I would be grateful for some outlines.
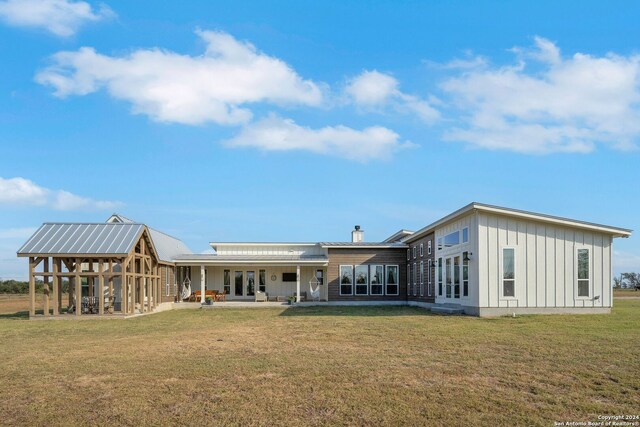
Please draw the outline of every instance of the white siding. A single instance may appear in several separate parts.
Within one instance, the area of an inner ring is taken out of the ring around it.
[[[552,307],[611,307],[611,235],[590,232],[487,213],[478,213],[477,241],[478,245],[477,267],[479,274],[479,306],[495,308],[500,307],[533,307],[537,308]],[[511,299],[501,297],[502,260],[502,251],[504,247],[515,247],[516,297]],[[590,272],[591,298],[585,299],[576,298],[577,277],[576,254],[577,247],[590,249]]]
[[[326,255],[326,250],[319,245],[307,245],[285,244],[278,245],[246,243],[231,244],[219,245],[216,252],[219,255],[285,255],[289,256],[312,255]]]

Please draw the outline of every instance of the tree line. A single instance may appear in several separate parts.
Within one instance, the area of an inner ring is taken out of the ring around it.
[[[629,289],[640,288],[640,273],[621,273],[620,277],[614,277],[613,279],[614,289]]]
[[[29,294],[29,284],[27,281],[5,280],[0,280],[0,293],[11,294]],[[44,289],[44,282],[41,280],[36,280],[35,284],[36,292],[42,294]],[[67,281],[62,281],[62,291],[63,293],[67,291],[68,284]],[[49,287],[50,291],[52,288],[50,282]]]

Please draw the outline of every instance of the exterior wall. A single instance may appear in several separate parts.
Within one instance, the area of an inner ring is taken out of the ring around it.
[[[235,244],[226,244],[217,246],[216,255],[289,255],[294,256],[309,255],[325,255],[326,251],[318,244],[262,244],[258,245],[254,243],[246,244],[239,243]]]
[[[249,266],[234,265],[230,266],[206,266],[206,290],[212,290],[223,291],[224,287],[224,270],[230,270],[231,293],[226,297],[231,300],[236,299],[255,300],[254,296],[235,295],[235,271],[243,271],[244,292],[247,278],[246,271],[255,271],[255,286],[257,291],[259,283],[259,270],[265,270],[266,288],[266,292],[269,297],[278,296],[292,296],[296,291],[296,282],[282,282],[282,273],[286,272],[291,273],[296,273],[296,266]],[[327,267],[300,266],[300,292],[307,292],[307,298],[310,299],[310,287],[309,282],[315,278],[315,272],[319,269],[324,271],[325,285],[321,286],[321,300],[326,300],[328,295],[326,282],[327,272]],[[191,266],[192,282],[191,286],[192,292],[200,290],[200,266]],[[276,279],[272,280],[272,275],[276,275]]]
[[[177,295],[178,290],[176,285],[175,268],[174,266],[166,264],[160,264],[161,288],[161,295],[160,302],[174,302]],[[169,283],[169,295],[167,295],[166,288]]]
[[[411,269],[410,286],[408,282],[406,297],[408,301],[424,302],[431,303],[435,302],[435,268],[429,269],[429,259],[435,267],[435,256],[436,250],[435,246],[434,233],[429,234],[415,241],[407,242],[410,247],[408,256],[405,256],[406,262],[410,264]],[[423,262],[423,284],[420,283],[420,262]],[[415,262],[417,273],[415,279],[413,273],[413,265]],[[421,256],[420,245],[423,245],[423,251]],[[429,241],[431,245],[431,254],[429,254]],[[429,288],[429,276],[431,279],[431,284]],[[415,249],[415,258],[414,255],[414,247]],[[414,291],[414,284],[416,289]]]
[[[393,301],[406,300],[406,248],[383,249],[363,248],[354,249],[352,248],[329,248],[328,253],[329,261],[327,278],[328,286],[328,297],[329,301]],[[399,269],[399,293],[397,296],[387,295],[340,295],[340,265],[397,265]]]
[[[478,268],[480,288],[478,307],[485,308],[607,308],[612,307],[611,282],[612,272],[611,268],[612,238],[608,235],[539,222],[524,220],[482,212],[477,214],[478,220],[478,255],[476,264]],[[502,250],[505,246],[515,248],[515,298],[504,298],[501,293],[502,271]],[[590,298],[577,298],[577,248],[589,248],[590,264]]]
[[[439,294],[439,289],[437,273],[437,268],[435,272],[434,282],[436,297],[435,302],[439,304],[445,304],[450,303],[477,307],[478,301],[478,289],[477,266],[475,259],[477,256],[477,220],[475,214],[472,213],[436,229],[434,238],[435,256],[435,261],[437,264],[438,259],[442,259],[443,278],[442,295]],[[463,296],[462,287],[462,273],[460,273],[460,298],[446,298],[446,282],[445,267],[447,258],[452,257],[459,256],[462,264],[462,262],[464,252],[468,252],[471,259],[469,263],[469,290],[467,298]],[[460,244],[449,248],[438,248],[438,239],[443,238],[447,235],[458,230],[461,232],[460,239]],[[462,230],[468,227],[468,242],[463,244],[462,237]]]

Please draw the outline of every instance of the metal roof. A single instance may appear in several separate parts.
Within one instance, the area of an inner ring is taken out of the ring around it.
[[[404,237],[408,236],[414,233],[414,231],[406,230],[407,229],[402,229],[387,238],[383,241],[384,243],[397,242],[401,241]]]
[[[189,255],[179,255],[173,258],[176,263],[185,264],[191,262],[198,262],[216,264],[226,263],[235,264],[250,263],[261,264],[293,264],[297,263],[306,264],[323,264],[328,262],[328,258],[323,255],[227,255],[205,254],[193,254]]]
[[[319,245],[324,248],[330,247],[337,248],[335,247],[350,248],[405,248],[408,246],[404,243],[400,242],[320,242]]]
[[[79,254],[98,255],[124,255],[129,254],[145,228],[144,224],[127,223],[44,223],[18,251],[18,256],[58,254],[81,255]]]
[[[169,262],[173,262],[174,258],[180,255],[191,254],[192,252],[182,241],[157,230],[149,228],[150,235],[156,249],[160,261]]]

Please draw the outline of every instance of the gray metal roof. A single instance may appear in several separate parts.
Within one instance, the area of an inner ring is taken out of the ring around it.
[[[160,261],[168,262],[172,262],[174,258],[180,255],[191,254],[192,252],[182,241],[157,230],[149,228],[150,235],[156,249]]]
[[[18,251],[18,256],[54,254],[67,254],[71,255],[88,254],[105,254],[124,255],[129,253],[145,228],[144,224],[126,223],[44,223]]]

